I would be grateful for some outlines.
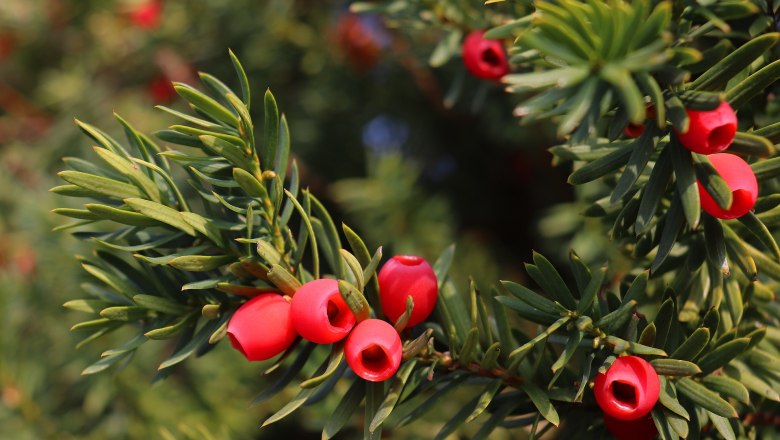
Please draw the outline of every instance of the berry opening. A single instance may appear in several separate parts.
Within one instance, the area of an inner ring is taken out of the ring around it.
[[[228,332],[228,336],[231,342],[231,344],[235,349],[239,351],[246,357],[248,357],[243,347],[236,337],[232,334],[233,333]]]
[[[332,301],[329,300],[327,306],[327,314],[328,320],[332,322],[337,316],[339,312],[338,306]]]
[[[726,124],[717,127],[711,131],[707,139],[708,145],[710,149],[720,151],[726,149],[732,141],[736,132],[736,126],[733,124]]]
[[[369,370],[376,372],[380,372],[386,368],[389,362],[388,356],[380,346],[376,345],[371,345],[361,351],[361,361],[364,367],[365,367]]]
[[[482,56],[482,60],[487,63],[494,66],[499,65],[501,61],[501,55],[496,47],[491,47],[483,51]]]
[[[622,382],[616,381],[612,383],[612,392],[618,404],[633,409],[637,407],[638,401],[636,390],[634,386]]]
[[[423,258],[418,256],[406,255],[396,256],[395,260],[402,264],[409,266],[413,266],[418,265],[423,262]]]
[[[330,325],[334,327],[343,329],[349,327],[350,323],[349,320],[349,313],[345,313],[339,306],[336,302],[331,299],[329,299],[327,303],[327,317]]]

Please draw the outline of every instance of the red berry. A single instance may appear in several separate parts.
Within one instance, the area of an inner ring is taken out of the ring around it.
[[[165,75],[159,75],[148,82],[147,87],[147,91],[153,102],[157,103],[166,104],[172,102],[178,96],[171,81]]]
[[[619,440],[653,440],[658,433],[657,429],[650,414],[635,420],[621,420],[610,416],[604,412],[604,422],[607,429],[611,433]]]
[[[319,279],[307,283],[297,290],[292,299],[291,311],[293,324],[298,333],[305,339],[320,344],[329,344],[345,338],[355,324],[355,317],[340,294],[337,281],[332,279]]]
[[[130,16],[132,23],[141,28],[148,29],[156,28],[158,25],[160,20],[162,9],[162,2],[159,0],[149,0],[136,8],[130,12]]]
[[[424,321],[434,309],[437,300],[438,286],[436,276],[432,268],[423,258],[416,256],[395,256],[385,263],[379,273],[378,278],[383,313],[391,322],[395,322],[406,310],[407,297],[411,296],[414,302],[412,313],[406,327],[412,327]]]
[[[349,366],[360,377],[371,382],[379,382],[391,378],[399,368],[402,357],[402,345],[400,337],[392,325],[384,321],[376,319],[368,319],[359,323],[352,331],[347,338],[344,349],[346,359]]]
[[[360,71],[366,71],[375,65],[379,59],[381,48],[381,42],[377,35],[377,32],[367,25],[365,16],[351,13],[347,13],[340,18],[335,28],[335,37],[339,47],[349,62]]]
[[[701,205],[705,212],[717,218],[724,219],[734,219],[742,216],[752,209],[758,196],[758,184],[754,173],[750,165],[736,155],[725,153],[713,154],[708,157],[713,166],[732,191],[732,206],[727,210],[722,209],[698,181],[697,182]]]
[[[463,62],[468,71],[477,78],[489,80],[497,81],[509,72],[509,66],[504,48],[499,40],[483,39],[484,31],[480,30],[476,30],[468,34],[464,41],[462,51]]]
[[[636,138],[640,137],[643,133],[645,128],[645,124],[634,124],[630,123],[624,128],[624,133],[627,137]]]
[[[629,123],[624,129],[624,133],[627,137],[636,138],[640,137],[643,133],[645,129],[645,124],[637,124]],[[651,103],[646,106],[646,119],[653,119],[656,117],[655,108]]]
[[[14,256],[17,270],[19,274],[26,276],[33,276],[38,266],[38,255],[34,247],[27,244],[23,244],[14,252]]]
[[[729,147],[737,130],[737,116],[727,101],[723,101],[716,109],[708,111],[687,110],[689,121],[689,130],[685,133],[676,132],[680,142],[683,146],[691,151],[702,154],[709,154],[721,152]]]
[[[5,31],[0,33],[0,61],[10,56],[14,51],[17,45],[17,38],[14,34],[10,32]]]
[[[291,345],[297,336],[291,320],[289,300],[282,296],[275,294],[263,294],[255,297],[240,306],[231,318],[228,324],[227,333],[234,348],[240,351],[249,361],[256,361],[269,359],[281,353]]]
[[[599,373],[595,379],[594,394],[597,402],[605,414],[620,420],[635,420],[648,414],[657,402],[660,390],[660,383],[657,373],[649,363],[640,357],[632,356],[624,356],[616,359],[605,373]]]

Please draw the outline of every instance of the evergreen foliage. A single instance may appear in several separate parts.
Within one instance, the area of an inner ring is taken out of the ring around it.
[[[585,216],[600,219],[600,235],[609,236],[621,254],[617,257],[589,249],[606,264],[583,261],[573,249],[563,270],[537,252],[525,268],[535,288],[504,280],[494,285],[458,284],[448,272],[456,247],[445,248],[434,265],[440,288],[435,319],[403,334],[404,360],[395,378],[374,384],[355,377],[346,366],[341,345],[325,348],[300,340],[265,370],[281,372],[277,382],[260,391],[253,403],[264,402],[288,388],[298,393],[262,423],[264,427],[347,387],[321,436],[331,439],[362,410],[365,438],[380,438],[381,433],[425,417],[449,393],[463,386],[475,391],[472,398],[442,426],[436,438],[444,438],[469,422],[477,425],[473,438],[486,438],[497,428],[526,428],[533,438],[549,431],[565,438],[580,434],[600,439],[606,432],[589,386],[619,355],[631,354],[647,358],[661,377],[661,395],[651,415],[662,439],[693,438],[717,434],[725,438],[764,438],[777,430],[754,422],[758,415],[778,413],[780,398],[780,309],[774,293],[780,284],[780,247],[773,236],[780,224],[775,143],[780,142],[780,125],[773,100],[780,69],[776,46],[778,6],[769,1],[538,1],[491,1],[485,6],[456,1],[436,2],[395,1],[353,4],[353,10],[378,12],[408,30],[432,25],[443,31],[429,62],[441,67],[458,54],[465,31],[488,27],[488,38],[511,39],[510,60],[514,72],[501,79],[518,101],[515,113],[522,123],[552,120],[562,143],[550,149],[558,165],[573,167],[568,182],[577,186]],[[84,370],[89,375],[126,362],[149,340],[175,340],[171,355],[161,363],[155,379],[163,379],[187,359],[204,355],[223,338],[232,312],[249,297],[272,290],[292,294],[301,283],[327,276],[342,280],[342,294],[358,316],[370,305],[373,316],[382,317],[375,276],[383,248],[370,249],[352,229],[332,217],[321,201],[301,185],[298,167],[289,152],[295,138],[270,91],[265,92],[262,109],[250,108],[252,90],[239,60],[231,53],[239,87],[234,90],[212,75],[201,74],[201,88],[175,83],[175,91],[190,104],[190,114],[163,107],[182,122],[154,134],[166,148],[118,117],[127,138],[121,142],[83,121],[77,124],[96,144],[93,161],[68,161],[56,194],[90,199],[82,209],[60,208],[57,213],[76,220],[62,227],[93,244],[94,253],[79,260],[94,280],[83,287],[89,298],[70,301],[65,306],[91,316],[74,327],[88,342],[129,324],[138,334]],[[697,179],[723,209],[732,204],[732,192],[705,156],[683,148],[676,133],[689,130],[686,109],[712,110],[725,100],[738,112],[740,129],[728,151],[748,159],[761,187],[755,210],[735,220],[720,220],[702,212]],[[629,123],[646,125],[643,133],[633,140],[623,133]],[[451,99],[464,82],[455,80]]]

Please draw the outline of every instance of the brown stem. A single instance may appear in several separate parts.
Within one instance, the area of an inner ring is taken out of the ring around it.
[[[511,374],[508,369],[501,367],[496,367],[492,369],[485,369],[477,362],[470,362],[466,364],[461,363],[451,357],[449,352],[442,353],[435,350],[433,354],[424,352],[418,356],[419,361],[425,363],[432,364],[436,363],[436,368],[440,370],[444,370],[448,372],[458,371],[466,371],[481,377],[500,379],[506,384],[515,388],[520,389],[525,379],[523,377]]]

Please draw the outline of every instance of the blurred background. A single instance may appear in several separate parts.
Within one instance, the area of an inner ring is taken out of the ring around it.
[[[236,86],[227,50],[231,48],[243,62],[257,100],[269,86],[290,122],[294,152],[306,183],[332,210],[334,218],[345,221],[362,235],[371,249],[384,244],[385,254],[416,253],[433,260],[451,242],[459,246],[453,273],[462,283],[470,273],[483,287],[507,278],[523,281],[522,265],[536,248],[554,258],[565,258],[569,234],[583,227],[581,217],[572,216],[571,193],[564,170],[552,169],[546,148],[556,140],[548,126],[521,127],[511,118],[513,103],[499,86],[466,76],[459,57],[434,70],[426,62],[440,36],[435,29],[413,35],[387,26],[378,16],[349,14],[347,1],[337,0],[0,0],[0,439],[80,438],[278,438],[281,432],[295,432],[296,438],[320,438],[319,430],[338,400],[327,399],[272,428],[258,430],[260,420],[284,404],[274,401],[252,408],[248,404],[265,383],[260,369],[223,344],[207,357],[189,362],[164,382],[150,384],[160,359],[173,349],[163,342],[147,344],[140,357],[117,371],[82,377],[79,373],[98,358],[103,350],[124,340],[122,333],[80,347],[83,336],[68,330],[80,317],[62,308],[65,301],[79,297],[83,273],[73,256],[90,250],[68,234],[51,230],[67,222],[49,211],[70,202],[49,193],[64,156],[94,159],[90,143],[72,121],[76,117],[119,137],[121,130],[113,112],[148,134],[172,124],[170,117],[153,107],[158,104],[184,109],[169,82],[197,82],[197,71],[206,71]],[[411,438],[431,438],[440,422],[422,422],[396,435]]]

